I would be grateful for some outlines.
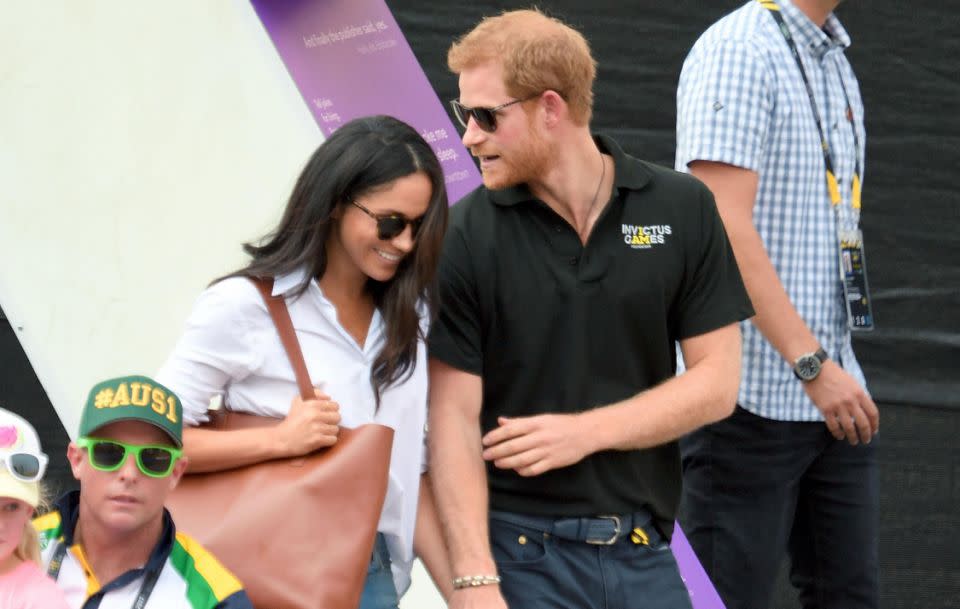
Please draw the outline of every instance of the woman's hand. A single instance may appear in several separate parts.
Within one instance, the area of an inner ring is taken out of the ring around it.
[[[339,412],[339,405],[318,389],[315,389],[315,398],[304,401],[299,395],[293,399],[289,413],[275,429],[275,437],[279,451],[283,456],[294,457],[301,456],[336,443],[341,419]]]

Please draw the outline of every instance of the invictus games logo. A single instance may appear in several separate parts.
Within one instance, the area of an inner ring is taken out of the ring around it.
[[[649,249],[656,245],[665,244],[667,236],[672,235],[672,229],[670,225],[658,225],[642,226],[638,225],[622,224],[622,233],[624,237],[624,242],[633,249]]]

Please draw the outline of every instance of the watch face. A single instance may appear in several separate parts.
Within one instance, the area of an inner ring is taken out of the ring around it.
[[[795,369],[797,376],[804,380],[811,380],[817,376],[821,367],[821,362],[816,356],[806,356],[798,359]]]

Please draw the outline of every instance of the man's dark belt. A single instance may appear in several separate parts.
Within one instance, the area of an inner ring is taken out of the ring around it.
[[[490,517],[492,519],[542,531],[558,538],[598,545],[612,545],[625,538],[629,538],[634,544],[649,545],[657,545],[664,539],[655,526],[652,515],[648,510],[642,510],[632,514],[618,515],[600,515],[592,517],[561,517],[557,518],[491,510]]]

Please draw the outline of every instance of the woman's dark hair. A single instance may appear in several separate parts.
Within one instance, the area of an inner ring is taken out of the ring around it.
[[[381,394],[388,386],[409,377],[415,367],[418,341],[422,336],[417,306],[422,300],[431,316],[435,313],[437,300],[436,272],[447,222],[448,204],[442,169],[432,149],[412,127],[394,118],[382,115],[355,119],[337,129],[313,154],[299,176],[278,226],[257,243],[247,243],[242,247],[253,258],[246,267],[225,277],[244,276],[264,278],[281,276],[302,267],[306,269],[305,280],[290,293],[295,297],[303,294],[312,280],[324,274],[327,262],[325,246],[333,223],[332,216],[336,209],[395,180],[422,171],[431,182],[432,195],[412,252],[402,260],[395,275],[386,283],[368,279],[368,288],[385,322],[385,344],[372,365],[371,382],[379,407]]]

